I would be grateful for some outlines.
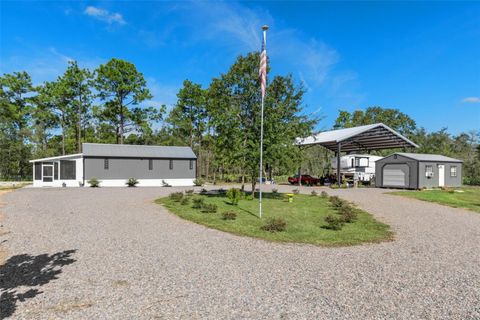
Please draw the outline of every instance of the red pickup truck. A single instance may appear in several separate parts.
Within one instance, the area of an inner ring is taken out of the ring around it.
[[[304,185],[317,185],[320,183],[320,179],[312,177],[313,176],[307,175],[302,175],[301,178],[301,184]],[[288,182],[293,185],[298,185],[299,180],[298,175],[293,176],[295,177],[290,177],[288,178]]]

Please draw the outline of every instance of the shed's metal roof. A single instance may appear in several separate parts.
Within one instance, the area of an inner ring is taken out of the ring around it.
[[[394,153],[414,160],[422,161],[441,162],[462,162],[464,161],[458,159],[452,158],[446,156],[435,154],[430,154],[410,153]]]
[[[196,156],[190,147],[172,146],[160,146],[138,145],[103,144],[93,143],[83,143],[83,155],[86,157],[93,156],[106,157],[123,157],[146,158],[178,158],[195,159]]]
[[[316,135],[304,138],[297,139],[297,145],[308,145],[319,144],[333,151],[337,151],[337,147],[338,143],[341,143],[341,150],[346,152],[364,150],[376,150],[407,147],[419,147],[416,144],[404,136],[382,123],[378,123],[368,125],[322,132]]]

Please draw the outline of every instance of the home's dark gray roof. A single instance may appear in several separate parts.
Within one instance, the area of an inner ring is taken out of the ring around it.
[[[83,155],[86,157],[123,157],[146,158],[177,158],[196,159],[196,156],[190,147],[172,146],[160,146],[138,145],[131,145],[88,143],[83,143]]]
[[[322,132],[310,137],[302,138],[297,138],[297,145],[311,145],[318,144],[333,151],[337,151],[338,144],[341,143],[341,147],[342,151],[377,150],[408,147],[419,147],[414,142],[382,123],[377,123],[368,125]]]
[[[410,153],[396,153],[396,154],[415,160],[421,161],[442,162],[462,162],[464,161],[458,159],[452,158],[446,156],[435,154],[430,154]]]

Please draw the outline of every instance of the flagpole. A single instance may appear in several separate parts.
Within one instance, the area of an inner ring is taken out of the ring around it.
[[[260,162],[259,175],[260,179],[259,184],[259,217],[262,218],[262,192],[263,170],[263,137],[264,129],[263,131],[264,113],[264,98],[265,94],[263,93],[262,92],[261,99],[261,121],[260,144]],[[263,27],[262,25],[263,35],[263,45],[265,46],[264,50],[266,50],[266,33],[268,29],[268,25],[264,25]],[[265,93],[266,91],[266,71],[265,73]]]

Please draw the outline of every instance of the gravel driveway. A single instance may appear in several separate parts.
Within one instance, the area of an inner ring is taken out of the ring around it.
[[[351,247],[327,248],[308,245],[279,244],[227,234],[182,220],[152,202],[157,197],[172,192],[174,188],[29,189],[18,190],[2,196],[7,205],[1,209],[6,213],[5,227],[10,233],[1,237],[11,257],[0,269],[1,314],[18,319],[177,319],[336,319],[480,319],[480,214],[401,197],[383,194],[380,189],[327,190],[354,202],[393,227],[396,241]]]

